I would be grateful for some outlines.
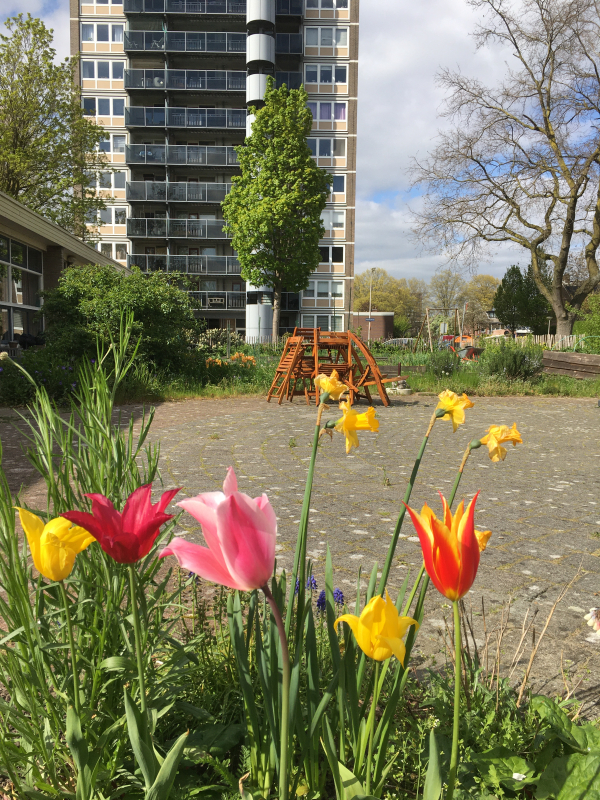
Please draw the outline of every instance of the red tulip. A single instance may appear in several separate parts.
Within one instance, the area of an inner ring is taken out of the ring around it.
[[[151,502],[151,483],[135,490],[126,501],[123,512],[116,511],[112,502],[106,497],[100,494],[87,494],[92,501],[92,514],[73,510],[60,515],[91,533],[106,553],[119,563],[134,563],[148,554],[159,533],[160,526],[174,517],[170,514],[165,514],[164,510],[178,492],[179,488],[165,492],[154,506]]]
[[[478,492],[465,509],[463,500],[453,515],[445,499],[441,494],[444,514],[442,520],[438,519],[430,508],[425,504],[419,514],[406,505],[419,537],[424,557],[425,568],[430,578],[438,590],[451,601],[455,601],[463,597],[470,589],[475,579],[480,559],[480,554],[491,534],[476,532],[474,526],[474,513]]]
[[[160,553],[160,558],[174,554],[182,568],[189,570],[210,581],[230,588],[247,591],[264,587],[272,576],[274,567],[277,522],[275,514],[266,495],[254,499],[238,491],[235,473],[230,466],[223,485],[223,492],[209,492],[182,501],[178,504],[200,522],[208,548],[177,537]]]

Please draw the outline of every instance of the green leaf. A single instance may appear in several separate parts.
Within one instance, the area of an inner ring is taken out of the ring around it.
[[[341,785],[343,792],[342,796],[343,800],[353,800],[355,798],[364,796],[364,790],[358,778],[346,767],[340,762],[338,762],[338,768],[340,776]]]
[[[507,748],[503,746],[498,746],[483,753],[472,757],[472,761],[477,767],[485,781],[495,787],[501,783],[505,788],[517,791],[526,785],[535,783],[537,779],[535,767],[528,761],[515,755]]]
[[[186,761],[194,761],[207,754],[218,757],[222,756],[242,741],[245,734],[245,726],[241,724],[226,724],[219,723],[198,728],[189,735],[185,747],[184,754]]]
[[[600,730],[592,725],[588,724],[579,726],[572,722],[564,711],[553,701],[546,697],[536,695],[531,700],[531,709],[550,725],[552,729],[560,739],[574,749],[585,753],[594,750],[600,750]]]
[[[125,689],[124,696],[128,734],[137,763],[142,773],[147,791],[154,784],[158,771],[158,763],[152,747],[147,721],[131,699]]]
[[[113,656],[104,660],[100,663],[99,668],[109,671],[124,670],[134,671],[136,668],[136,664],[133,659],[121,656]]]
[[[209,712],[204,709],[191,704],[185,701],[178,701],[175,703],[175,707],[179,710],[199,720],[207,721],[211,721],[215,718]]]
[[[555,759],[548,766],[540,778],[535,796],[536,800],[600,800],[600,752],[594,752],[587,755],[577,753]]]
[[[187,731],[179,737],[166,756],[154,783],[146,796],[145,800],[166,800],[169,796],[188,737]]]
[[[71,751],[77,770],[77,779],[76,796],[77,800],[88,800],[91,795],[91,775],[88,766],[88,759],[89,751],[84,737],[82,731],[79,717],[71,705],[67,708],[66,730],[65,734],[68,746]]]
[[[439,800],[442,789],[442,780],[439,759],[439,753],[433,728],[430,732],[429,743],[429,761],[424,785],[423,800]]]

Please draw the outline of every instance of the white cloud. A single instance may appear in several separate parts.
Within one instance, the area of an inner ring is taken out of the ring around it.
[[[20,13],[26,16],[28,12],[35,17],[41,17],[48,28],[54,29],[54,47],[56,51],[56,61],[61,61],[70,55],[69,10],[69,0],[8,0],[3,7],[0,26],[0,33],[6,33],[4,22],[8,17],[13,17]]]

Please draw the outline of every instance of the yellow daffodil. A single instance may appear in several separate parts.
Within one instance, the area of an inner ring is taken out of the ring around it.
[[[338,401],[343,394],[348,391],[348,387],[339,380],[339,376],[337,370],[333,370],[330,376],[323,374],[316,375],[314,382],[320,391],[327,394],[331,400]]]
[[[386,589],[386,596],[385,600],[379,595],[375,596],[366,606],[359,617],[349,614],[342,615],[333,623],[336,628],[340,622],[346,622],[352,630],[359,646],[367,656],[376,661],[383,661],[395,655],[404,666],[405,646],[402,640],[411,625],[418,627],[417,620],[400,616]]]
[[[441,419],[451,419],[453,426],[454,433],[460,424],[464,424],[465,418],[464,410],[468,408],[472,408],[474,405],[464,392],[461,398],[455,393],[449,390],[445,390],[438,396],[440,401],[436,410],[446,410],[445,414],[441,416]]]
[[[60,517],[50,520],[46,525],[40,517],[22,508],[17,508],[22,526],[26,534],[35,567],[45,577],[53,581],[62,581],[71,573],[76,555],[82,551],[95,541],[94,537],[81,527],[74,526],[66,519]]]
[[[368,430],[373,432],[377,432],[379,428],[379,422],[375,416],[375,409],[371,406],[365,413],[357,413],[351,406],[349,402],[342,402],[339,407],[343,412],[343,417],[336,421],[335,426],[335,430],[344,434],[346,438],[346,453],[348,454],[352,447],[359,447],[359,442],[358,437],[356,432],[360,430]]]
[[[478,544],[480,553],[486,549],[488,541],[492,535],[492,531],[479,531],[475,529],[474,533]]]
[[[488,429],[486,434],[480,441],[482,445],[487,445],[490,458],[493,462],[503,461],[508,451],[500,445],[506,442],[512,442],[514,447],[518,443],[522,443],[521,435],[516,428],[516,423],[513,423],[512,429],[505,425],[493,425]]]

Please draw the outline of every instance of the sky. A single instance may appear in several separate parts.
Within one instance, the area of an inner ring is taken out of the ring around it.
[[[428,279],[447,262],[442,254],[423,253],[411,236],[410,206],[419,203],[418,195],[411,191],[408,170],[411,158],[424,155],[434,146],[436,134],[445,122],[439,116],[444,94],[436,84],[436,74],[442,67],[459,68],[466,73],[493,83],[505,71],[508,54],[496,50],[476,50],[471,34],[477,22],[477,13],[462,0],[363,0],[360,9],[355,273],[359,273],[371,267],[382,267],[395,277]],[[7,16],[29,11],[54,29],[57,58],[65,58],[69,52],[69,23],[68,0],[4,0],[3,10]],[[502,277],[509,264],[528,261],[522,251],[507,245],[478,266],[479,272]]]

